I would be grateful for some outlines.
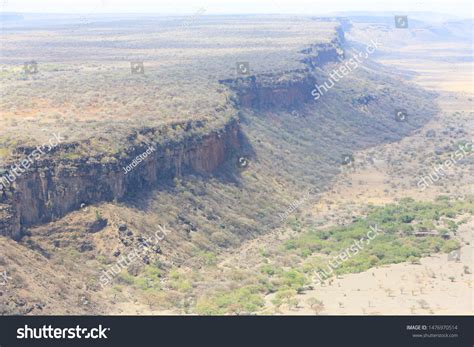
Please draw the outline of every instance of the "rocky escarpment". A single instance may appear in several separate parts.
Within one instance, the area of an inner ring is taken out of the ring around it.
[[[317,67],[320,67],[330,62],[335,62],[340,60],[344,58],[344,51],[342,48],[342,44],[339,39],[335,39],[329,43],[313,45],[306,49],[301,52],[308,55],[303,60],[303,62],[310,66],[313,69]]]
[[[152,141],[162,130],[147,128],[129,136],[123,153],[111,157],[82,155],[75,159],[67,154],[81,144],[73,143],[61,145],[44,158],[35,162],[28,171],[19,176],[11,186],[0,188],[0,235],[5,235],[15,238],[21,237],[22,228],[60,218],[69,212],[79,209],[83,205],[123,198],[128,193],[140,190],[160,182],[189,173],[210,173],[216,169],[240,147],[239,125],[237,120],[233,119],[221,129],[203,135],[185,136],[178,140],[161,143]],[[293,108],[313,100],[311,92],[316,82],[312,70],[327,63],[336,61],[343,56],[342,44],[344,40],[343,31],[339,28],[334,39],[330,43],[313,45],[302,51],[307,68],[283,72],[278,74],[262,74],[242,78],[219,81],[233,90],[235,95],[234,106],[258,109],[285,108]],[[125,168],[152,146],[153,150],[136,167],[126,172]],[[136,140],[143,137],[151,139],[147,144]],[[22,153],[31,153],[35,148],[23,148]],[[179,129],[189,130],[187,124],[179,124]]]
[[[229,87],[235,92],[236,98],[234,100],[239,107],[259,109],[269,109],[277,107],[289,108],[296,104],[309,102],[312,98],[311,91],[314,87],[315,79],[309,74],[307,70],[297,70],[277,75],[273,74],[262,74],[245,78],[232,79],[219,81]]]
[[[202,136],[189,136],[178,142],[159,143],[150,141],[137,143],[137,138],[154,139],[161,129],[145,128],[131,135],[127,139],[129,145],[125,150],[126,155],[111,157],[94,157],[75,159],[58,159],[74,146],[70,144],[58,148],[53,155],[36,162],[29,170],[17,178],[12,186],[3,188],[0,192],[0,234],[16,238],[21,236],[22,228],[35,224],[51,221],[83,206],[103,201],[110,201],[121,198],[128,193],[149,187],[161,181],[165,181],[189,173],[207,174],[213,171],[223,163],[231,153],[239,148],[239,125],[237,120],[233,119],[221,129]],[[124,171],[128,166],[129,172]]]
[[[346,24],[342,24],[336,28],[336,34],[334,38],[328,43],[324,43],[312,45],[301,52],[307,56],[302,60],[312,69],[323,66],[328,63],[338,61],[344,58],[344,53],[343,46],[345,42],[345,39],[343,27]]]
[[[312,101],[313,97],[311,93],[317,81],[312,71],[329,63],[337,62],[344,58],[344,54],[343,45],[345,41],[343,29],[339,26],[336,30],[335,38],[328,43],[313,44],[300,52],[304,54],[302,61],[308,68],[287,71],[277,74],[261,74],[233,79],[220,80],[220,82],[233,90],[236,96],[234,101],[238,107],[251,108],[261,110],[265,109],[278,108],[294,109],[300,105]]]

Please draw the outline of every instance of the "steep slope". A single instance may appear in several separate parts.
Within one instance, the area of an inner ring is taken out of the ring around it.
[[[13,236],[23,236],[12,252],[7,252],[3,261],[14,276],[21,279],[28,275],[17,270],[13,257],[21,248],[38,255],[41,264],[62,275],[61,282],[70,283],[71,277],[87,286],[58,286],[58,278],[39,286],[36,278],[29,286],[27,281],[10,282],[2,298],[14,304],[21,297],[32,310],[24,310],[16,304],[8,305],[3,313],[78,313],[113,312],[118,302],[152,303],[161,308],[182,306],[189,293],[191,284],[180,282],[177,268],[192,269],[214,262],[216,254],[274,228],[296,199],[317,199],[316,191],[328,189],[331,181],[340,171],[348,169],[343,160],[354,151],[381,143],[395,141],[412,132],[430,119],[437,112],[432,102],[432,95],[392,77],[389,70],[368,60],[315,101],[313,93],[316,84],[323,84],[354,50],[349,46],[343,50],[340,30],[331,45],[315,46],[304,50],[306,68],[220,80],[234,92],[230,107],[234,108],[238,118],[226,124],[222,131],[181,140],[161,146],[152,157],[127,175],[119,174],[123,167],[148,147],[144,143],[158,146],[155,138],[146,131],[130,141],[131,145],[124,156],[119,155],[110,163],[102,158],[68,160],[67,156],[37,168],[37,173],[19,179],[14,193],[3,193],[3,202],[13,221],[2,233]],[[143,240],[153,237],[161,225],[172,231],[103,287],[102,275],[116,265],[121,257],[142,248]],[[410,117],[407,122],[398,122],[395,117],[397,108],[405,108]],[[21,259],[21,268],[29,267],[28,259]],[[78,299],[81,304],[65,308]],[[4,245],[13,245],[10,239]]]

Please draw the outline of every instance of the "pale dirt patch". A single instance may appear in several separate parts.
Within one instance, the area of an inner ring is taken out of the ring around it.
[[[468,224],[464,224],[460,229],[459,235],[462,240],[461,257],[460,261],[448,260],[448,254],[439,254],[421,259],[421,264],[417,265],[406,263],[395,264],[372,269],[356,274],[350,274],[327,280],[325,285],[316,288],[296,297],[299,302],[297,307],[289,309],[285,304],[276,312],[281,314],[314,315],[309,303],[310,298],[315,298],[323,302],[324,308],[319,314],[352,315],[366,314],[371,315],[409,315],[414,314],[427,315],[431,314],[458,315],[468,315],[473,314],[473,258],[472,231],[474,227],[474,218]],[[273,294],[266,297],[267,305],[271,305]]]
[[[440,93],[437,102],[441,111],[439,115],[414,134],[396,143],[386,144],[354,154],[355,162],[353,167],[345,168],[339,178],[329,190],[322,194],[318,203],[299,207],[295,214],[307,215],[319,225],[326,227],[337,224],[344,224],[353,216],[361,215],[368,204],[381,205],[394,202],[405,197],[430,201],[442,194],[456,196],[474,193],[474,179],[471,165],[457,165],[449,171],[449,176],[421,192],[416,185],[417,176],[431,171],[421,159],[431,157],[436,149],[458,140],[453,132],[442,134],[451,127],[464,130],[468,138],[474,139],[474,123],[472,119],[472,63],[452,63],[439,60],[445,48],[450,47],[448,59],[464,53],[463,48],[447,42],[433,44],[421,41],[414,43],[406,43],[401,49],[408,58],[401,60],[385,59],[378,62],[416,73],[413,82]],[[315,314],[306,300],[313,298],[323,301],[324,309],[321,314],[472,314],[472,274],[466,273],[464,266],[468,266],[467,272],[472,272],[472,233],[474,221],[471,217],[470,223],[461,225],[458,237],[462,238],[461,262],[447,261],[447,254],[439,254],[421,259],[420,265],[405,263],[390,265],[355,274],[347,274],[340,278],[334,278],[331,284],[313,289],[295,297],[300,302],[294,310],[281,305],[279,313],[305,315]],[[233,268],[252,270],[259,266],[261,259],[259,255],[262,250],[278,247],[285,239],[294,236],[290,229],[277,228],[270,232],[253,239],[221,256],[216,267],[204,270],[209,282],[221,280],[223,271]],[[180,314],[176,311],[157,311],[128,297],[128,302],[117,303],[112,314]],[[267,295],[264,314],[275,314],[275,308],[271,302],[273,295]],[[427,130],[433,130],[438,134],[434,140],[426,137]],[[383,48],[400,52],[400,47],[388,47]]]
[[[415,46],[405,46],[403,53],[417,53],[424,59],[393,60],[389,59],[378,60],[383,64],[417,72],[413,81],[425,88],[435,90],[441,94],[437,100],[441,113],[421,130],[397,143],[388,144],[357,153],[353,167],[345,169],[331,191],[326,192],[312,210],[313,217],[320,218],[326,214],[349,208],[356,214],[361,205],[370,203],[378,205],[394,202],[405,197],[421,200],[431,200],[442,194],[456,196],[474,193],[474,179],[471,165],[457,165],[449,171],[449,176],[422,191],[415,186],[421,169],[422,174],[430,173],[431,168],[421,167],[417,160],[433,153],[435,149],[450,143],[453,139],[447,135],[434,142],[428,141],[424,135],[429,129],[441,133],[450,127],[464,130],[470,139],[474,139],[474,126],[472,111],[473,84],[472,79],[473,63],[453,63],[439,61],[441,45],[425,45],[421,42]],[[311,290],[297,296],[299,303],[296,308],[280,307],[276,313],[304,315],[315,314],[307,300],[314,298],[323,301],[325,308],[320,314],[464,314],[473,314],[473,303],[472,274],[465,273],[465,265],[471,273],[473,266],[472,255],[473,250],[472,241],[474,222],[472,218],[470,222],[462,226],[458,235],[462,240],[461,262],[448,261],[446,253],[421,259],[421,265],[404,263],[381,267],[356,274],[349,274],[332,280],[331,284]],[[273,294],[266,297],[267,307],[272,307]],[[452,52],[458,52],[449,43]],[[417,153],[414,159],[409,156],[413,153]]]

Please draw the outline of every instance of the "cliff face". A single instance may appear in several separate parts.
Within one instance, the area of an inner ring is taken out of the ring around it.
[[[286,71],[279,74],[260,74],[253,76],[231,79],[222,80],[219,82],[231,88],[235,93],[236,97],[235,103],[239,107],[259,109],[284,108],[288,109],[295,108],[302,104],[313,100],[311,93],[317,81],[311,72],[317,67],[321,67],[329,63],[337,62],[344,58],[344,52],[342,46],[345,41],[344,33],[341,27],[337,27],[335,38],[331,42],[322,44],[315,44],[301,51],[305,56],[301,61],[308,67],[304,69]]]
[[[292,71],[278,75],[265,74],[243,78],[225,80],[219,81],[228,86],[235,92],[237,106],[241,107],[257,109],[269,109],[277,107],[289,108],[294,105],[308,102],[312,100],[311,92],[314,87],[315,79],[311,76],[307,70]]]
[[[12,186],[0,188],[0,234],[16,238],[21,237],[22,227],[48,222],[80,208],[83,203],[87,205],[121,198],[127,193],[140,190],[162,181],[190,173],[211,173],[233,154],[232,150],[240,147],[238,121],[232,120],[222,129],[203,136],[186,138],[178,143],[169,143],[165,145],[151,144],[154,150],[134,168],[126,173],[124,168],[130,165],[135,158],[146,152],[150,145],[133,145],[136,134],[127,138],[130,144],[125,151],[125,158],[117,157],[112,161],[103,161],[102,158],[59,159],[57,154],[67,150],[75,144],[60,145],[49,158],[40,160],[27,172],[18,177]],[[344,38],[342,30],[338,29],[332,43],[313,45],[301,52],[307,56],[302,60],[308,68],[283,72],[279,74],[263,74],[241,78],[219,81],[233,90],[235,94],[234,106],[258,109],[285,108],[289,109],[313,101],[312,90],[317,82],[312,72],[314,68],[340,59],[343,55],[342,45]],[[158,129],[147,129],[140,130],[140,135],[154,134]],[[180,124],[181,129],[187,126]]]
[[[339,40],[334,40],[330,43],[325,44],[313,45],[301,52],[309,55],[302,61],[312,68],[319,67],[331,62],[336,62],[344,57],[344,53],[341,47]]]
[[[239,147],[239,126],[237,121],[233,120],[222,129],[199,138],[188,138],[179,143],[170,143],[165,145],[149,144],[141,144],[128,149],[126,158],[105,164],[96,159],[60,160],[49,159],[38,162],[35,168],[17,178],[13,186],[0,192],[0,234],[16,238],[21,235],[21,228],[59,218],[71,211],[79,209],[82,204],[89,204],[121,198],[127,193],[140,190],[162,181],[168,180],[189,173],[197,173],[204,174],[212,172],[226,160],[226,155]],[[145,153],[148,149],[149,154],[133,168],[129,166],[135,158]],[[128,166],[132,169],[127,174],[124,169]]]

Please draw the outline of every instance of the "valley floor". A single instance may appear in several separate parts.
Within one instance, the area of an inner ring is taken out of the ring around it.
[[[423,191],[409,183],[418,177],[420,167],[409,159],[407,154],[416,150],[419,157],[429,156],[436,148],[451,141],[448,135],[436,144],[426,142],[426,136],[420,136],[430,130],[440,133],[450,127],[464,129],[474,140],[474,126],[472,110],[473,87],[472,80],[472,64],[465,63],[439,62],[440,56],[432,53],[433,46],[418,41],[401,49],[408,56],[416,52],[415,57],[404,60],[391,60],[384,56],[379,62],[416,73],[415,83],[439,93],[438,101],[441,114],[413,136],[408,137],[397,143],[385,145],[360,153],[352,171],[342,175],[331,191],[326,194],[314,208],[314,217],[321,218],[328,213],[336,217],[341,209],[349,213],[362,204],[370,203],[377,205],[392,202],[404,197],[411,197],[418,200],[432,200],[440,194],[456,196],[474,192],[474,179],[471,167],[454,166],[448,176]],[[462,244],[460,261],[449,261],[446,253],[420,259],[422,264],[403,263],[372,269],[361,273],[344,275],[334,279],[331,284],[303,293],[297,307],[280,307],[279,314],[314,314],[307,301],[311,296],[324,302],[324,308],[319,314],[393,314],[398,315],[421,314],[472,314],[474,297],[472,272],[464,273],[465,266],[472,268],[474,219],[461,227],[457,235]],[[421,167],[422,172],[430,173],[431,167]],[[267,298],[267,305],[271,307],[271,294]],[[455,47],[463,51],[464,47]],[[392,164],[399,162],[398,167]]]
[[[468,134],[468,138],[474,139],[474,123],[472,119],[472,73],[472,64],[440,62],[437,55],[432,53],[433,46],[417,41],[403,48],[404,53],[411,58],[403,60],[389,60],[385,54],[378,62],[416,73],[413,82],[439,93],[438,101],[440,114],[419,131],[397,143],[386,144],[357,153],[353,167],[342,173],[336,183],[322,197],[311,211],[312,219],[325,226],[339,224],[347,216],[355,215],[368,204],[381,205],[397,201],[402,198],[408,197],[424,201],[433,201],[438,195],[460,196],[474,192],[474,178],[469,163],[451,168],[449,175],[422,191],[416,185],[421,171],[428,175],[431,168],[417,160],[431,156],[436,149],[453,142],[446,129],[462,129]],[[318,314],[472,314],[473,291],[472,272],[472,262],[474,221],[471,216],[470,222],[462,226],[457,236],[462,246],[460,261],[448,261],[448,254],[439,254],[421,259],[420,264],[403,263],[374,268],[361,273],[344,275],[334,279],[331,284],[305,291],[297,296],[298,305],[290,307],[283,305],[277,308],[272,303],[275,293],[266,297],[264,314],[315,314],[308,303],[313,298],[323,301],[324,307]],[[292,236],[281,229],[248,242],[225,257],[218,267],[224,268],[232,264],[238,264],[242,268],[252,269],[254,255],[263,248],[275,246]],[[439,134],[435,141],[429,140],[425,135],[431,129]],[[410,154],[414,152],[418,153],[414,161]],[[466,47],[456,47],[462,51]]]
[[[474,227],[474,220],[462,227],[458,233],[463,245],[460,250],[460,261],[450,260],[448,254],[439,254],[420,259],[420,264],[400,263],[376,268],[360,273],[341,276],[314,290],[307,291],[302,294],[296,307],[280,307],[277,313],[289,315],[314,315],[315,313],[310,306],[311,298],[316,298],[324,303],[324,309],[317,314],[346,315],[411,315],[415,314],[426,315],[434,314],[447,315],[467,315],[472,314],[472,299],[473,291],[472,274],[464,272],[465,266],[472,267],[472,231]],[[267,306],[272,306],[271,301],[274,295],[268,295],[267,300]]]
[[[275,146],[285,142],[276,136],[262,136],[264,145],[256,147],[258,159],[273,162],[262,170],[241,172],[248,189],[227,188],[228,182],[214,178],[206,181],[195,178],[176,182],[173,189],[163,189],[147,196],[139,196],[131,204],[106,203],[82,209],[52,223],[34,228],[30,237],[20,245],[9,239],[0,239],[1,246],[11,250],[0,257],[0,266],[12,263],[8,273],[16,274],[0,293],[9,304],[7,312],[26,314],[108,314],[117,315],[220,314],[219,305],[229,308],[225,313],[241,313],[305,315],[368,314],[473,314],[473,290],[472,285],[474,216],[464,214],[455,237],[461,245],[460,260],[453,260],[445,253],[436,253],[412,263],[407,262],[370,268],[366,271],[334,277],[321,287],[308,286],[297,292],[291,302],[276,306],[275,294],[279,289],[273,270],[296,274],[293,278],[279,278],[298,285],[299,268],[308,258],[301,254],[280,252],[286,242],[300,237],[291,224],[303,223],[325,232],[328,228],[348,225],[367,213],[369,205],[376,206],[400,202],[404,197],[430,203],[441,195],[455,198],[474,194],[474,168],[472,154],[449,169],[446,175],[423,191],[418,188],[419,178],[431,173],[436,162],[443,156],[449,156],[453,147],[461,140],[474,139],[474,126],[472,108],[472,64],[460,61],[467,47],[449,42],[427,43],[415,36],[401,47],[385,42],[373,57],[377,62],[394,68],[394,75],[413,76],[411,83],[438,93],[437,102],[440,112],[421,129],[397,142],[387,143],[353,153],[354,160],[333,180],[337,170],[325,172],[332,180],[329,187],[315,199],[307,199],[293,211],[283,225],[273,229],[266,223],[283,211],[274,206],[275,202],[289,201],[287,189],[302,196],[310,187],[301,187],[310,182],[323,186],[327,183],[316,176],[323,168],[319,164],[312,169],[306,167],[310,146],[332,151],[335,142],[327,142],[327,135],[342,143],[329,122],[317,143],[304,137],[293,147]],[[112,285],[102,288],[97,285],[101,270],[116,262],[117,254],[130,252],[137,245],[116,230],[125,222],[138,241],[141,230],[155,230],[157,225],[166,225],[176,217],[190,230],[174,232],[161,244],[162,264],[153,260],[139,271],[133,267],[121,273]],[[97,215],[108,219],[108,226],[97,233],[84,231]],[[217,252],[203,234],[195,231],[194,223],[213,231],[212,243],[229,243]],[[371,41],[357,35],[371,35],[370,30],[355,26],[347,37],[355,42]],[[257,124],[255,129],[244,128],[260,142],[261,131],[278,131]],[[221,237],[236,231],[242,233],[242,243]],[[257,216],[245,210],[267,204]],[[256,296],[249,288],[259,286],[267,288]],[[442,47],[450,47],[450,55],[444,58]],[[27,301],[36,302],[34,296],[41,297],[41,304],[30,305]],[[240,228],[226,222],[238,218]],[[202,252],[194,254],[195,244],[202,246]],[[296,140],[288,132],[288,145]],[[298,164],[286,163],[287,155]],[[299,165],[308,170],[291,171]],[[227,231],[214,232],[214,225]],[[280,165],[281,171],[267,172]],[[332,121],[325,114],[321,122]],[[349,141],[354,139],[353,132],[348,132]],[[317,299],[323,306],[313,308]],[[414,104],[421,108],[414,97],[410,110]],[[302,179],[301,172],[313,180]],[[237,203],[245,208],[235,209]],[[327,243],[323,246],[334,252]],[[267,122],[257,118],[253,122]],[[403,99],[394,102],[403,105]],[[296,134],[305,134],[298,128]],[[312,145],[303,146],[305,140]]]
[[[474,140],[474,123],[472,119],[472,103],[473,91],[466,78],[471,76],[472,66],[464,63],[456,65],[455,69],[447,67],[449,63],[440,63],[432,52],[432,47],[418,41],[404,48],[408,57],[416,51],[414,57],[402,61],[389,59],[384,54],[379,62],[416,73],[413,82],[439,93],[438,102],[441,113],[421,130],[399,142],[377,146],[356,154],[354,165],[341,174],[333,185],[314,206],[302,206],[300,212],[307,215],[320,226],[342,225],[352,216],[361,214],[367,204],[382,205],[408,197],[423,201],[433,201],[438,195],[461,196],[474,193],[474,180],[471,163],[457,165],[450,169],[449,175],[422,191],[417,186],[420,173],[429,174],[430,166],[418,158],[429,158],[436,149],[452,143],[453,139],[446,129],[462,129]],[[391,314],[395,315],[424,314],[473,314],[472,264],[474,219],[470,216],[469,221],[461,226],[456,236],[461,245],[460,260],[448,260],[448,254],[440,253],[420,259],[420,264],[402,263],[374,268],[360,273],[338,276],[323,286],[304,291],[296,296],[297,304],[290,307],[285,304],[275,308],[273,301],[275,294],[265,296],[265,307],[259,314],[322,315],[366,314],[370,315]],[[258,264],[256,255],[267,249],[279,247],[283,241],[295,236],[293,232],[283,227],[248,241],[239,247],[219,256],[217,266],[209,268],[204,267],[199,271],[203,277],[209,279],[209,289],[224,281],[226,271],[237,268],[243,271],[253,271]],[[131,299],[127,302],[118,303],[112,314],[183,314],[183,311],[158,311]],[[311,297],[322,301],[324,306],[316,312],[311,307]],[[438,135],[435,140],[427,138],[426,133],[433,129]]]

